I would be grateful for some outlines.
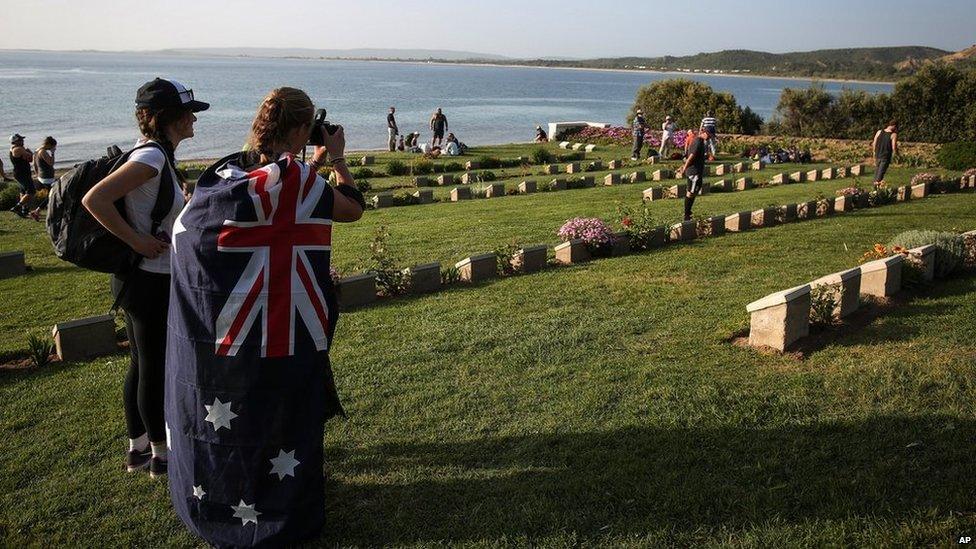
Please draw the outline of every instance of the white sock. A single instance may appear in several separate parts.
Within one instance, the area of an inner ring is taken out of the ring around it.
[[[167,459],[168,449],[165,441],[158,443],[151,443],[152,451],[152,456],[160,459],[165,461]]]
[[[142,452],[144,452],[149,447],[149,442],[147,433],[143,433],[141,436],[135,439],[129,439],[130,445],[130,451],[136,450]]]

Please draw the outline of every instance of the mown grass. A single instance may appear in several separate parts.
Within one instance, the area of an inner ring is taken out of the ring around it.
[[[341,395],[351,419],[327,425],[328,526],[316,545],[597,545],[878,546],[949,545],[955,536],[976,531],[974,458],[976,382],[976,278],[949,279],[857,332],[848,333],[803,361],[732,346],[727,338],[748,325],[745,304],[767,293],[851,266],[865,249],[909,228],[976,229],[976,195],[967,192],[724,237],[413,298],[397,299],[342,315],[332,356]],[[43,369],[0,373],[0,539],[4,545],[200,546],[173,516],[164,484],[121,472],[124,438],[120,398],[126,359],[119,355],[82,364],[56,364]],[[639,200],[639,185],[555,194],[372,211],[362,223],[336,229],[336,252],[340,263],[352,261],[379,222],[391,225],[396,249],[414,262],[489,249],[512,235],[547,243],[566,216],[611,214],[618,199]],[[39,226],[5,218],[0,223],[0,247],[24,247],[37,270],[25,277],[0,282],[4,350],[22,329],[107,308],[104,277],[62,268],[48,258]],[[699,211],[721,213],[807,198],[832,185],[817,183],[703,197]],[[677,215],[678,200],[658,204],[662,218]]]

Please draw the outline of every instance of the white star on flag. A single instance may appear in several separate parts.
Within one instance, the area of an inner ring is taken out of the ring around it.
[[[219,398],[215,398],[214,403],[210,405],[204,405],[208,413],[205,420],[212,423],[216,432],[221,428],[231,429],[230,421],[239,416],[230,409],[232,402],[222,403]]]
[[[286,476],[295,476],[294,471],[295,467],[301,463],[298,460],[294,458],[295,452],[294,450],[287,453],[280,449],[277,457],[269,460],[273,466],[270,474],[278,474],[280,481]]]
[[[255,505],[253,504],[247,505],[242,498],[238,506],[231,506],[234,511],[233,518],[240,518],[242,521],[242,526],[246,525],[248,522],[252,522],[256,525],[258,523],[257,518],[262,513],[255,510]]]
[[[193,496],[197,498],[198,500],[202,500],[206,493],[203,488],[202,485],[198,486],[194,485],[193,488]]]
[[[172,444],[171,431],[169,426],[168,423],[164,423],[166,438],[167,446],[168,448],[172,448]]]

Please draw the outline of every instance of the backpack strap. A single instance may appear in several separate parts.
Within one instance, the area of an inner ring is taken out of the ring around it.
[[[156,200],[150,214],[151,224],[151,235],[155,236],[162,222],[171,210],[175,199],[174,182],[172,177],[173,169],[169,156],[157,142],[147,142],[132,149],[119,157],[113,165],[109,173],[113,172],[127,162],[132,153],[140,149],[153,146],[163,152],[165,160],[160,176],[160,185]],[[126,276],[119,291],[109,311],[113,314],[116,312],[129,287],[130,278]],[[130,268],[130,272],[138,268],[144,258],[140,255]]]

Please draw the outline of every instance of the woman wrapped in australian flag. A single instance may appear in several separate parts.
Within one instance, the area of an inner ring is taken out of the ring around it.
[[[253,123],[246,151],[221,159],[202,175],[191,200],[174,225],[172,280],[167,351],[165,419],[170,444],[169,473],[171,497],[178,515],[193,532],[217,547],[284,546],[315,536],[324,524],[323,429],[327,419],[342,413],[328,356],[338,316],[335,292],[330,273],[332,222],[355,222],[363,215],[364,203],[343,158],[345,143],[342,127],[314,124],[314,104],[302,90],[280,87],[264,98]],[[314,128],[318,144],[310,164],[298,160],[295,155],[304,149]],[[334,188],[316,172],[328,160],[339,182]]]

